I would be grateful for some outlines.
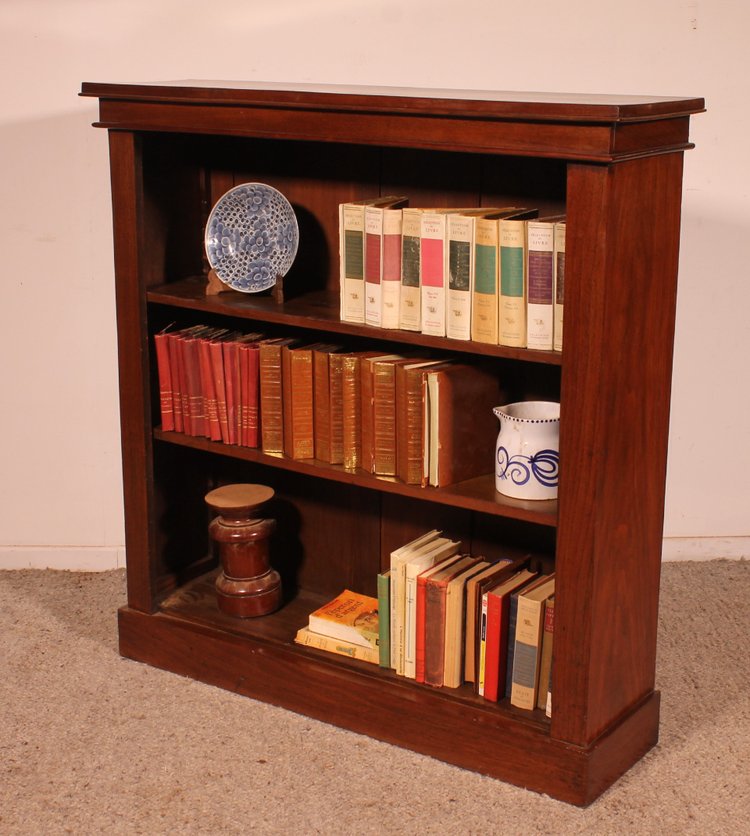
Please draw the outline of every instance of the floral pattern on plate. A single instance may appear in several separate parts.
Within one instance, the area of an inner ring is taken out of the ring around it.
[[[288,273],[296,255],[299,237],[297,220],[292,207],[284,195],[272,187],[261,183],[245,183],[232,188],[217,201],[209,216],[205,233],[205,247],[209,263],[220,280],[235,290],[250,293],[260,292],[273,286],[278,276]]]

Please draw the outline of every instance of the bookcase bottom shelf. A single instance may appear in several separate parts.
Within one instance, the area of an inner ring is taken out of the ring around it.
[[[549,723],[536,715],[488,703],[472,695],[470,689],[434,689],[416,684],[367,663],[351,660],[294,645],[293,634],[320,601],[318,596],[302,593],[275,615],[248,621],[229,618],[206,604],[206,591],[213,575],[207,575],[171,596],[157,613],[147,614],[125,606],[119,613],[120,652],[123,656],[275,705],[523,787],[578,805],[589,804],[655,744],[658,736],[659,693],[650,694],[614,728],[585,749],[551,738]]]

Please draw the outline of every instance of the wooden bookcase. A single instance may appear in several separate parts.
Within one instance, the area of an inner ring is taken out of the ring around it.
[[[128,605],[118,613],[122,654],[578,804],[588,804],[657,742],[660,695],[653,690],[683,162],[690,115],[703,111],[703,99],[506,94],[187,82],[167,85],[84,83],[81,94],[100,99],[100,126],[109,130],[113,205],[126,532]],[[512,502],[495,493],[491,474],[443,489],[423,489],[317,462],[292,460],[161,430],[152,334],[171,322],[216,324],[341,342],[353,348],[417,348],[493,363],[514,399],[561,399],[561,485],[557,502]],[[311,610],[346,587],[375,595],[377,573],[398,545],[437,525],[473,552],[494,556],[517,548],[545,554],[557,574],[553,717],[485,702],[469,690],[425,688],[379,668],[296,646],[292,638]],[[339,322],[338,204],[386,193],[406,194],[414,206],[520,205],[568,214],[564,352],[560,353],[502,348]],[[287,195],[300,221],[301,247],[285,286],[288,302],[233,292],[205,296],[204,224],[214,201],[236,182],[267,182]],[[215,486],[237,481],[267,483],[277,492],[268,514],[279,522],[271,559],[283,578],[287,601],[279,613],[242,621],[220,614],[211,588],[217,563],[210,553],[204,495]]]

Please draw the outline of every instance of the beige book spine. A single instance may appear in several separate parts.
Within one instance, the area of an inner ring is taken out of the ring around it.
[[[513,674],[511,689],[511,704],[519,708],[532,709],[536,706],[542,623],[543,601],[530,600],[521,595],[518,599]]]
[[[526,347],[526,221],[501,220],[499,224],[500,267],[499,288],[499,344],[511,347]]]
[[[498,271],[497,267],[498,255],[498,221],[493,219],[475,218],[475,256],[474,263],[475,267],[474,288],[472,303],[472,339],[479,342],[494,344],[498,344]]]
[[[364,266],[364,205],[341,204],[340,209],[340,318],[346,322],[363,323],[365,319]]]

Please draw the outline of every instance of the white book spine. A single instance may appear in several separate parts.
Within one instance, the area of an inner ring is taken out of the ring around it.
[[[381,328],[398,329],[400,320],[401,264],[402,209],[389,209],[383,211],[383,259],[381,292],[382,296],[381,319]]]
[[[343,321],[361,323],[365,322],[364,251],[364,205],[341,204],[340,209],[340,316]]]
[[[399,326],[401,330],[421,331],[420,251],[421,221],[422,209],[404,208],[402,212],[402,265]]]
[[[473,289],[472,284],[472,260],[474,223],[472,217],[460,215],[449,215],[447,236],[448,242],[448,296],[446,320],[446,335],[450,338],[468,341],[471,337],[471,305]]]
[[[383,257],[383,210],[377,207],[366,207],[364,224],[365,236],[364,259],[365,289],[365,321],[368,325],[380,327],[382,323],[382,279]]]
[[[446,308],[446,218],[445,214],[426,213],[422,215],[421,232],[421,257],[420,272],[422,333],[435,336],[446,336],[445,318]]]
[[[501,220],[499,224],[500,273],[499,288],[499,344],[506,346],[526,347],[526,221]]]
[[[554,241],[554,226],[550,223],[529,221],[528,229],[527,282],[528,286],[527,299],[527,347],[532,349],[553,350],[553,296],[554,270],[553,263]]]
[[[554,228],[554,269],[555,273],[554,296],[554,331],[553,348],[557,351],[562,351],[563,345],[563,326],[564,292],[566,226],[565,222],[557,222]]]

